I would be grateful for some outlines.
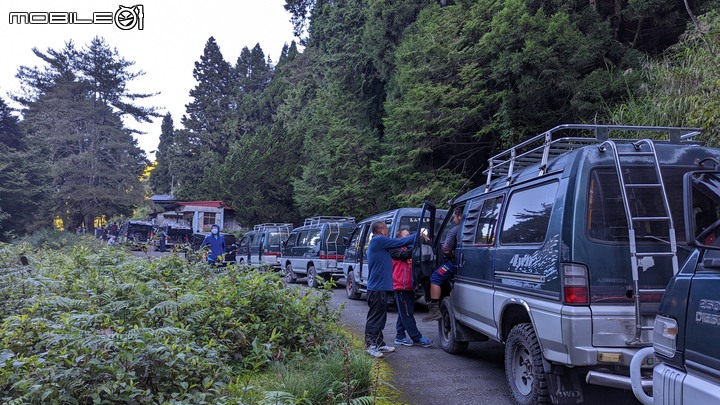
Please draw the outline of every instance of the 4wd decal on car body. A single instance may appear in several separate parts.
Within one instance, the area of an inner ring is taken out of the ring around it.
[[[531,253],[523,254],[516,254],[509,260],[508,271],[496,271],[495,275],[503,281],[501,283],[529,288],[542,288],[542,284],[558,278],[557,261],[559,255],[560,235],[554,235],[544,244],[542,248]]]

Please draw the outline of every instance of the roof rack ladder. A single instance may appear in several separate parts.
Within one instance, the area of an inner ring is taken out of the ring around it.
[[[664,290],[654,289],[640,289],[638,267],[639,259],[647,257],[671,257],[674,275],[679,271],[677,255],[677,246],[674,227],[666,191],[662,177],[659,163],[653,141],[646,138],[632,143],[633,150],[629,152],[620,152],[615,141],[607,140],[598,146],[600,151],[604,151],[609,147],[612,151],[615,161],[622,199],[627,220],[633,282],[636,325],[636,333],[634,338],[626,343],[630,345],[637,345],[647,343],[641,341],[642,330],[651,330],[653,326],[643,326],[641,320],[640,304],[641,300],[641,294],[662,292]],[[667,224],[668,238],[669,243],[667,251],[643,252],[637,252],[635,226],[640,223],[647,223],[649,222],[663,222]],[[643,216],[633,215],[630,205],[629,196],[634,190],[641,188],[657,188],[662,199],[663,212],[655,216]],[[623,158],[634,159],[638,157],[643,157],[650,160],[656,174],[656,183],[627,183],[623,174]],[[641,147],[647,145],[646,150]]]

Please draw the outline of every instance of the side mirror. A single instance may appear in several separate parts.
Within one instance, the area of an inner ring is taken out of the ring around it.
[[[344,236],[343,239],[344,244],[346,247],[349,246],[350,242],[350,238],[348,236]]]

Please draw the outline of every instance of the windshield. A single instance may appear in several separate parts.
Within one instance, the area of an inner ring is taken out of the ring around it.
[[[400,219],[400,226],[396,229],[401,230],[406,229],[412,234],[417,232],[419,221],[419,216],[401,216]],[[436,214],[435,225],[435,229],[438,229],[439,225],[442,223],[445,216],[445,211],[441,212],[438,211]],[[429,224],[430,217],[423,217],[423,228],[427,228],[426,224]]]

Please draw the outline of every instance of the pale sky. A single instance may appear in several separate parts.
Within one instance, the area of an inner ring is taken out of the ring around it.
[[[192,75],[195,61],[199,61],[209,36],[214,37],[226,61],[234,65],[243,47],[251,49],[259,42],[265,54],[276,64],[283,46],[294,40],[289,13],[282,8],[286,0],[209,0],[201,1],[135,0],[36,0],[14,1],[0,0],[0,96],[14,108],[7,94],[17,92],[19,85],[15,75],[19,66],[41,66],[44,62],[32,53],[33,46],[44,52],[49,48],[60,50],[68,40],[73,40],[77,48],[83,48],[95,36],[101,36],[127,60],[137,62],[131,71],[143,70],[146,74],[130,82],[129,91],[140,93],[162,93],[139,103],[145,106],[161,107],[160,114],[171,112],[176,129],[181,127],[180,121],[185,112],[185,105],[190,102],[189,91],[197,85]],[[143,30],[138,29],[140,19],[134,16],[128,21],[135,22],[132,29],[122,30],[115,24],[66,24],[61,18],[57,24],[10,24],[10,13],[21,12],[40,22],[51,14],[56,19],[76,13],[66,18],[89,21],[95,12],[99,18],[114,16],[120,5],[127,7],[143,5]],[[158,142],[162,118],[158,118],[151,124],[139,124],[131,119],[126,121],[127,126],[148,133],[137,136],[138,143],[152,161]]]

